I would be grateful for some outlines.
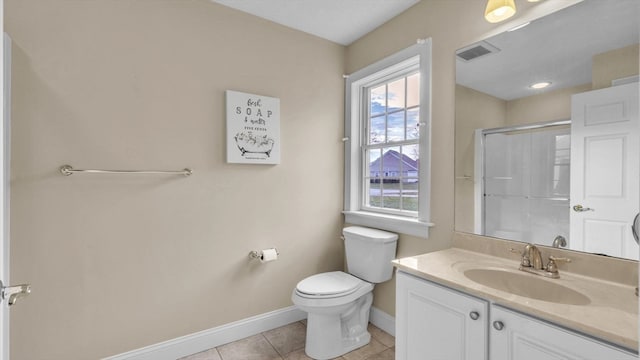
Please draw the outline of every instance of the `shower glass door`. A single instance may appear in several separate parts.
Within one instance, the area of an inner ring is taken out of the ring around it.
[[[569,241],[569,196],[570,128],[554,126],[532,130],[520,131],[504,131],[490,132],[484,135],[482,164],[483,172],[483,229],[485,235],[547,245],[551,245],[555,236],[562,235]]]

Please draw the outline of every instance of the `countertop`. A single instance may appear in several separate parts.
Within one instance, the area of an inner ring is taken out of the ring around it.
[[[635,286],[591,277],[560,270],[561,279],[549,279],[549,281],[565,286],[588,296],[592,302],[587,305],[574,305],[554,303],[516,295],[479,284],[467,278],[463,273],[464,268],[488,268],[497,267],[518,270],[519,262],[508,258],[495,256],[459,248],[450,249],[393,260],[394,265],[402,271],[490,301],[497,304],[567,327],[637,352],[638,346],[638,298],[635,294]],[[519,272],[534,277],[544,278],[538,275]]]

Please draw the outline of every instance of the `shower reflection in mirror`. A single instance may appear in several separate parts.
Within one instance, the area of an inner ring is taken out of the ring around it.
[[[474,193],[475,198],[474,223],[476,233],[551,246],[554,239],[558,236],[569,238],[570,136],[569,120],[531,125],[476,130],[475,136]]]

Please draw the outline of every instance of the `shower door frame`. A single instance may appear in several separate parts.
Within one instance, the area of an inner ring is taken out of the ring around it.
[[[527,124],[484,129],[476,129],[474,136],[475,143],[474,147],[474,233],[485,235],[485,190],[484,172],[485,158],[485,141],[486,135],[512,132],[517,131],[535,130],[542,129],[549,127],[564,126],[571,126],[571,119],[563,120],[550,121]]]

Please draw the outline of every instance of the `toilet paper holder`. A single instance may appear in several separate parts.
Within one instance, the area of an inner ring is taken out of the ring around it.
[[[252,259],[264,260],[263,255],[263,251],[265,250],[257,251],[254,250],[249,252],[249,258]],[[270,248],[272,249],[264,249],[267,250],[275,250],[276,254],[276,255],[280,255],[279,251],[275,248]]]

